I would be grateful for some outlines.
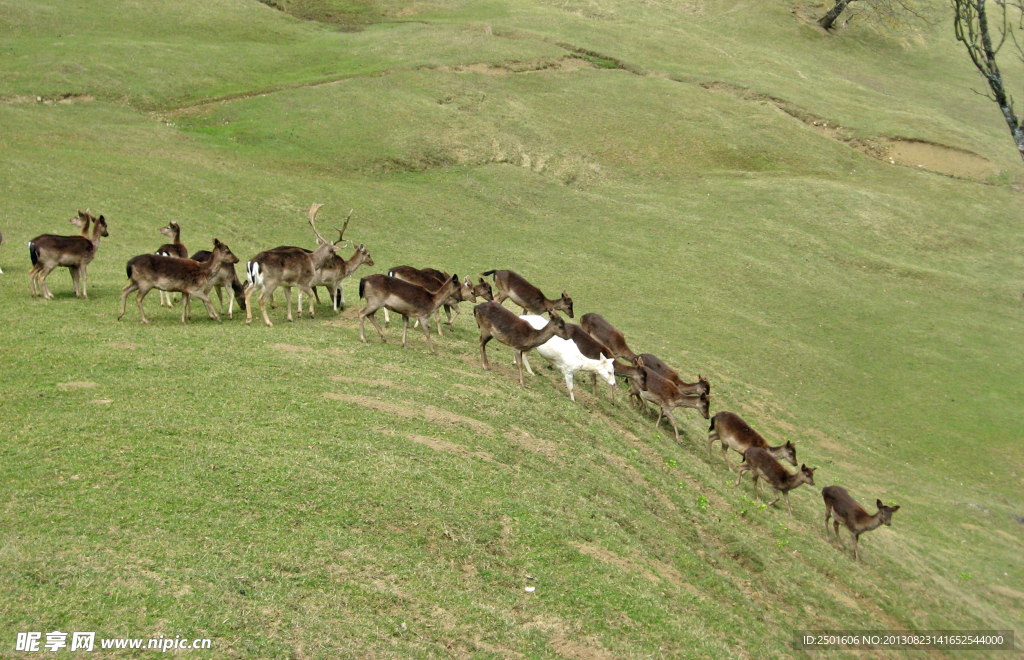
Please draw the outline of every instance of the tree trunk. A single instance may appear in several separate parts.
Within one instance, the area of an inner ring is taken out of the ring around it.
[[[836,4],[826,15],[819,19],[818,24],[822,27],[827,30],[831,29],[835,21],[848,5],[855,0],[836,0]]]

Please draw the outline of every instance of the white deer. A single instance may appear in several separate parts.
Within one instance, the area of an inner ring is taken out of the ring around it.
[[[560,370],[564,377],[571,400],[575,402],[573,389],[574,385],[574,375],[579,372],[596,373],[608,384],[614,387],[616,382],[614,372],[614,358],[606,357],[602,353],[600,359],[590,359],[583,355],[573,341],[555,336],[534,350]],[[543,328],[548,322],[546,318],[536,315],[522,315],[520,318],[528,322],[533,327],[537,329]],[[534,375],[524,353],[523,357],[524,365],[530,374]]]

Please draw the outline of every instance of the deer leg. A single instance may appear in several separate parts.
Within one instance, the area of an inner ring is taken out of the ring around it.
[[[788,491],[783,491],[783,496],[787,505],[788,511],[791,518],[794,517],[792,511],[791,505],[788,496]],[[776,500],[776,502],[778,498],[777,496]]]
[[[144,298],[148,293],[152,289],[139,287],[136,296],[137,303],[140,313],[141,322],[145,324],[149,323],[144,314],[143,304],[142,302]]]
[[[484,370],[490,370],[490,366],[487,358],[486,349],[486,345],[492,338],[490,334],[485,335],[482,333],[479,340],[482,362]]]
[[[381,338],[383,343],[386,343],[385,335],[383,331],[378,323],[376,319],[375,314],[376,308],[369,315],[369,319],[378,332]]]
[[[859,567],[859,534],[854,533],[853,536],[854,543],[855,561]]]
[[[31,268],[28,274],[29,280],[29,290],[32,297],[36,296],[35,278],[38,271],[38,267],[35,263]]]
[[[839,527],[840,523],[839,523],[838,519],[833,521],[834,525],[834,532],[838,543],[841,549],[845,552],[845,545],[842,541],[839,532]]]
[[[182,299],[182,310],[181,321],[183,325],[191,319],[189,307],[190,307],[190,294],[184,293]]]
[[[271,309],[276,309],[276,305],[273,294],[269,297],[269,304]]]
[[[82,280],[82,296],[84,299],[88,299],[87,290],[87,282],[88,278],[87,269],[87,264],[80,267],[81,276]]]
[[[245,301],[246,313],[246,325],[250,324],[252,319],[252,309],[250,299],[257,285],[253,284],[244,289],[243,293],[243,297]]]
[[[779,501],[780,497],[781,497],[779,489],[775,489],[776,497],[772,502],[768,503],[770,505],[774,505]]]
[[[69,270],[73,281],[73,286],[74,292],[76,297],[81,297],[81,289],[80,272],[79,267],[73,266],[69,266]]]
[[[266,299],[273,296],[274,290],[275,287],[265,287],[264,291],[259,300],[260,307],[265,323],[269,327],[273,327],[266,310]]]
[[[445,307],[446,313],[448,317],[448,325],[450,329],[453,329],[453,325],[460,313],[459,305],[456,304],[451,306],[446,305]]]
[[[432,344],[430,334],[428,321],[428,317],[425,316],[421,318],[423,329],[427,342],[429,348],[431,352],[435,354],[437,353]],[[440,322],[437,327],[440,331]]]
[[[390,322],[389,313],[387,308],[384,309],[385,325],[386,327],[390,327]]]
[[[402,316],[403,320],[403,329],[402,342],[403,348],[406,348],[407,331],[409,320],[408,316],[403,314]]]
[[[222,321],[216,309],[214,308],[208,295],[201,291],[197,291],[191,294],[200,299],[204,304],[210,317],[211,318],[219,323]],[[183,294],[183,296],[187,296],[190,294]]]
[[[117,318],[120,320],[124,315],[126,307],[126,301],[129,294],[134,291],[138,290],[138,285],[133,281],[132,281],[122,289],[121,301],[119,314]]]
[[[217,295],[220,310],[223,314],[224,309],[223,292],[223,287],[219,285],[214,287]]]
[[[825,523],[826,538],[831,544],[831,539],[829,531],[829,521],[831,517],[832,509],[828,502],[826,502]]]
[[[343,286],[339,283],[337,291],[338,291],[339,301],[340,310],[344,311],[345,307],[344,293]]]
[[[38,279],[41,291],[44,299],[50,300],[54,298],[47,285],[46,280],[47,277],[54,267],[47,268],[44,266],[41,270]]]
[[[309,300],[309,315],[310,319],[314,319],[314,299],[316,299],[315,293],[315,289],[306,288],[304,289],[307,293],[307,296]],[[299,314],[301,319],[301,303],[300,301]],[[300,291],[304,290],[300,286]],[[318,298],[316,302],[319,302]]]
[[[287,320],[290,322],[295,322],[292,313],[291,287],[286,285],[284,288],[285,297],[287,302]],[[300,308],[300,314],[301,312],[301,306]]]
[[[523,367],[522,363],[523,353],[517,349],[513,349],[513,351],[519,374],[519,379],[521,387],[525,387],[525,383],[523,373]]]
[[[565,380],[566,384],[571,400],[575,403],[574,390],[574,376],[572,372],[567,372],[565,375]]]
[[[732,485],[735,487],[739,485],[744,474],[745,474],[750,470],[749,466],[744,464],[740,466],[736,482]]]
[[[522,359],[527,372],[532,376],[536,375],[532,370],[526,354],[523,354]]]
[[[679,433],[676,421],[673,415],[671,409],[664,409],[665,415],[672,425],[675,433],[675,437],[677,445],[681,445],[679,437]]]

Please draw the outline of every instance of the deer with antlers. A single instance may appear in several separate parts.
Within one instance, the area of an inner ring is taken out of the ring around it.
[[[189,258],[189,254],[187,248],[181,243],[180,238],[181,231],[179,224],[175,221],[171,221],[168,225],[157,231],[172,240],[171,242],[160,246],[155,253],[162,256],[167,256],[185,259]],[[162,306],[173,307],[173,301],[172,294],[168,292],[159,291],[160,305]]]
[[[573,301],[564,290],[560,299],[547,299],[543,292],[516,272],[509,270],[489,270],[482,274],[486,276],[493,275],[497,293],[493,301],[500,305],[507,297],[524,309],[524,313],[541,314],[557,311],[565,311],[569,317],[573,319]]]
[[[137,290],[136,299],[140,313],[141,323],[150,323],[145,316],[142,301],[153,288],[163,291],[175,291],[183,294],[181,322],[185,324],[190,312],[190,299],[192,295],[203,301],[210,318],[220,322],[220,317],[210,302],[208,292],[212,287],[211,280],[223,264],[238,263],[238,259],[225,244],[214,238],[214,247],[210,259],[202,263],[189,259],[152,254],[138,255],[127,262],[126,271],[130,283],[122,289],[119,319],[125,314],[127,296]]]
[[[32,296],[41,295],[46,299],[54,299],[45,281],[51,271],[58,266],[68,267],[72,276],[76,296],[87,299],[87,266],[95,257],[101,237],[109,236],[105,217],[94,218],[91,214],[79,212],[79,220],[84,222],[86,227],[89,220],[94,221],[91,237],[87,238],[81,235],[75,236],[41,235],[28,242],[30,256],[33,266],[29,274],[29,288]]]
[[[247,318],[246,324],[250,324],[252,319],[251,296],[258,287],[263,290],[258,301],[265,324],[269,327],[273,325],[266,311],[266,300],[273,295],[275,289],[280,286],[284,287],[288,308],[287,320],[292,322],[291,287],[298,287],[300,291],[306,293],[309,301],[309,314],[312,319],[314,315],[314,296],[311,285],[315,278],[317,269],[323,266],[338,250],[338,246],[326,240],[320,235],[315,226],[315,216],[323,204],[313,204],[309,210],[309,222],[319,242],[319,246],[312,253],[301,248],[284,246],[260,253],[247,263],[248,280],[244,295]],[[300,292],[298,314],[302,317],[302,301]]]
[[[549,322],[541,329],[537,329],[495,300],[479,304],[474,307],[474,315],[481,334],[479,339],[482,362],[484,370],[490,370],[486,352],[486,344],[494,338],[511,347],[518,367],[520,386],[525,387],[523,372],[523,354],[557,336],[563,339],[569,339],[565,322],[557,313],[551,312]]]
[[[310,286],[317,303],[321,302],[316,292],[319,286],[324,286],[329,290],[334,311],[344,310],[345,304],[342,282],[349,277],[362,265],[373,266],[374,262],[365,244],[359,244],[351,258],[347,260],[340,255],[334,253],[318,268]],[[346,218],[342,228],[338,229],[339,237],[332,243],[340,248],[351,244],[343,238],[352,217],[353,208]],[[279,246],[270,251],[302,250],[310,255],[313,251],[298,246]],[[310,223],[319,242],[327,241],[316,232],[314,219],[316,212],[311,209]],[[272,293],[269,298],[270,306],[275,309],[274,297]],[[299,301],[301,307],[301,291]]]
[[[409,317],[414,317],[420,321],[430,351],[436,354],[430,336],[428,320],[459,285],[458,275],[453,275],[446,283],[437,290],[432,292],[414,284],[386,275],[371,275],[361,279],[359,287],[359,296],[366,299],[366,306],[359,312],[360,328],[360,340],[365,344],[364,326],[367,316],[378,332],[383,342],[386,342],[386,337],[375,316],[376,311],[382,307],[387,308],[403,317],[403,348],[407,347],[407,336]]]
[[[742,455],[749,447],[761,447],[778,460],[788,460],[792,466],[797,466],[796,451],[792,442],[788,441],[783,445],[771,447],[764,438],[737,414],[729,411],[721,411],[711,418],[708,439],[708,459],[712,461],[712,447],[716,441],[721,443],[722,456],[728,468],[733,472],[733,467],[729,462],[727,456],[728,449],[731,448]]]

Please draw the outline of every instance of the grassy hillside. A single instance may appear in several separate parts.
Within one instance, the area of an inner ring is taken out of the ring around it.
[[[207,657],[785,658],[799,629],[1024,629],[1024,500],[1024,392],[1021,388],[1020,163],[1002,121],[943,23],[892,36],[855,26],[827,37],[800,19],[816,7],[782,2],[279,3],[288,12],[251,0],[162,3],[0,1],[0,249],[2,474],[0,649],[13,656],[18,631],[96,631],[98,636],[213,638]],[[567,288],[579,314],[598,311],[624,331],[631,345],[712,381],[712,412],[734,409],[772,440],[794,440],[817,483],[791,493],[795,516],[755,502],[749,479],[739,487],[716,455],[707,460],[707,421],[680,411],[682,439],[579,378],[573,404],[559,375],[543,367],[520,389],[508,348],[490,343],[493,372],[482,371],[470,305],[431,356],[418,329],[404,351],[392,326],[387,344],[358,342],[357,277],[403,263],[462,274],[512,267],[552,295]],[[145,327],[132,306],[116,321],[126,259],[162,244],[157,228],[177,219],[192,251],[225,240],[242,261],[275,244],[313,245],[304,212],[317,201],[323,233],[355,209],[347,236],[368,246],[377,265],[345,284],[349,309],[287,324],[279,304],[272,329],[235,318],[216,325],[197,306],[187,327],[149,295]],[[89,271],[89,300],[75,299],[63,268],[50,275],[53,302],[28,297],[26,241],[41,233],[73,233],[65,219],[87,207],[108,217],[110,231]],[[860,566],[825,540],[820,488],[840,483],[872,511],[875,498],[902,505],[891,526],[862,536]],[[989,175],[961,179],[874,158],[855,148],[897,137],[985,158]]]

